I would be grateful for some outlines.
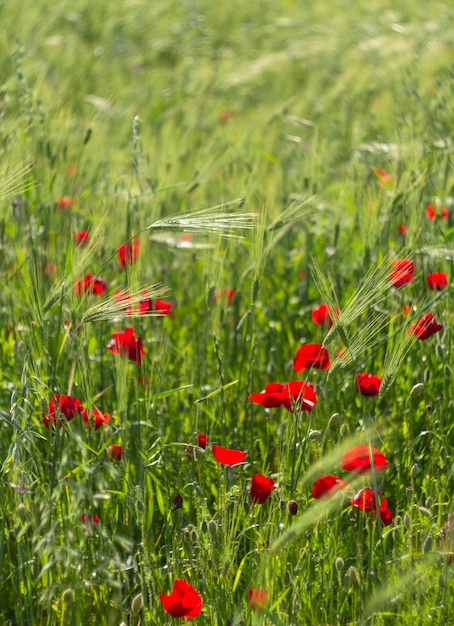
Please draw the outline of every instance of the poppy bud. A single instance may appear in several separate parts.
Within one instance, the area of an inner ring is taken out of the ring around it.
[[[411,468],[411,477],[414,478],[416,477],[419,472],[419,467],[417,463],[416,464],[415,462]]]
[[[299,506],[297,501],[295,500],[290,500],[287,504],[288,513],[293,516],[297,514]]]
[[[344,560],[341,558],[343,557],[338,556],[335,561],[335,566],[337,571],[340,572],[344,567]]]
[[[403,517],[403,524],[406,529],[409,530],[411,526],[411,519],[410,517],[406,512]]]
[[[413,398],[421,396],[424,392],[424,384],[422,383],[416,383],[412,388],[409,395],[409,398]]]
[[[62,594],[61,598],[63,604],[69,604],[73,602],[74,602],[74,596],[75,598],[74,590],[71,588],[67,588]]]
[[[131,611],[134,613],[138,613],[142,610],[143,606],[143,597],[142,593],[138,593],[132,600],[131,605]]]
[[[427,554],[432,550],[433,540],[431,536],[427,536],[424,542],[423,547],[423,553],[426,554]]]

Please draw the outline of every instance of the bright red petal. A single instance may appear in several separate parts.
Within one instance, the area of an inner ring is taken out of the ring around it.
[[[247,457],[247,452],[233,449],[229,449],[221,446],[213,445],[212,449],[213,455],[217,461],[221,464],[226,465],[236,465],[242,462]]]

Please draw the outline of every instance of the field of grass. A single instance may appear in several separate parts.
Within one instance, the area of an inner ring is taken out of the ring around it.
[[[397,0],[368,2],[153,0],[25,0],[15,2],[0,2],[0,417],[0,626],[146,626],[193,622],[213,626],[265,625],[296,626],[452,624],[454,609],[454,381],[453,377],[454,141],[454,9],[449,2]]]

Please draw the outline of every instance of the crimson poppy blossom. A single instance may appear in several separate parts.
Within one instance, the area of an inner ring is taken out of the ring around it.
[[[197,591],[188,583],[182,580],[177,579],[174,584],[172,591],[170,595],[160,595],[159,598],[166,613],[175,618],[193,618],[198,616],[202,610],[203,602],[201,597]]]
[[[372,466],[369,448],[367,445],[360,445],[351,449],[342,457],[341,462],[342,468],[350,472],[354,472],[360,474],[370,471]],[[370,449],[372,453],[373,467],[376,472],[385,470],[388,464],[386,457],[381,452],[375,448]]]
[[[215,296],[215,301],[219,300],[223,300],[230,306],[232,303],[234,299],[235,295],[235,290],[231,288],[223,288],[225,289],[216,290],[215,293],[214,298]]]
[[[199,433],[197,436],[197,444],[200,448],[205,449],[206,449],[208,440],[207,437],[207,435],[203,433]]]
[[[107,452],[108,456],[111,461],[121,461],[122,457],[123,449],[122,451],[122,446],[117,444],[113,444],[107,448]]]
[[[48,413],[42,415],[43,422],[48,429],[52,423],[53,428],[57,423],[57,417],[58,411],[68,422],[82,413],[83,409],[81,402],[75,397],[59,394],[57,394],[51,398],[48,404]]]
[[[274,480],[261,474],[257,473],[252,476],[250,493],[251,497],[253,503],[258,504],[264,504],[271,494],[275,484]]]
[[[277,383],[269,383],[261,393],[253,393],[248,396],[248,400],[261,405],[267,408],[276,408],[283,405],[288,411],[297,410],[309,412],[313,409],[317,402],[317,397],[313,386],[309,383],[298,381],[291,381],[284,385]]]
[[[448,278],[446,273],[442,272],[435,272],[427,275],[427,281],[429,289],[434,290],[440,291],[444,289],[448,286]]]
[[[358,391],[363,395],[371,397],[376,395],[380,392],[381,379],[377,376],[372,374],[366,373],[358,373],[355,378],[355,385]]]
[[[365,512],[372,512],[376,515],[378,510],[383,525],[386,526],[392,523],[393,519],[392,512],[388,509],[386,497],[385,499],[379,490],[376,494],[372,488],[368,487],[360,490],[355,495],[350,501],[351,505],[356,507]],[[377,494],[378,496],[378,508],[377,505]]]
[[[407,226],[404,224],[400,224],[398,228],[398,233],[400,236],[404,236],[406,234],[407,230]]]
[[[447,207],[443,207],[441,211],[441,215],[442,219],[448,219],[449,217],[449,211]]]
[[[409,332],[410,334],[414,334],[419,340],[424,340],[428,338],[437,333],[443,329],[443,325],[438,323],[435,319],[433,314],[429,312],[423,316],[420,320],[410,327]]]
[[[60,210],[64,209],[68,209],[72,208],[73,204],[73,199],[68,196],[64,196],[59,199],[58,203],[58,207]]]
[[[328,352],[321,344],[305,344],[299,348],[293,361],[293,367],[295,372],[298,373],[306,369],[315,368],[325,370],[330,367],[330,362]]]
[[[74,286],[74,292],[77,297],[81,297],[86,293],[91,293],[95,295],[102,295],[106,293],[107,287],[107,283],[103,278],[95,276],[92,274],[87,274],[81,280],[80,278],[76,279]]]
[[[435,212],[434,208],[432,204],[428,204],[426,207],[426,217],[431,221],[435,219]]]
[[[94,421],[94,429],[97,430],[110,421],[110,415],[107,413],[103,414],[102,412],[97,409],[92,409],[91,414]],[[83,409],[82,413],[82,417],[85,424],[88,428],[90,422],[88,409]]]
[[[142,339],[140,335],[136,339],[134,333],[134,329],[130,327],[119,333],[113,333],[112,338],[107,346],[107,348],[112,354],[121,356],[121,357],[126,358],[136,363],[140,366],[144,357],[144,352],[142,343]]]
[[[415,270],[415,267],[412,261],[408,259],[404,259],[400,260],[396,260],[391,262],[392,271],[389,275],[389,279],[392,284],[395,288],[400,288],[411,281],[413,278],[413,274]]]
[[[121,269],[125,269],[127,265],[131,265],[135,263],[139,258],[140,246],[140,239],[134,239],[132,243],[125,243],[119,246],[117,251],[118,255],[118,258]]]
[[[329,474],[319,477],[315,482],[313,486],[312,493],[312,497],[316,499],[320,499],[326,497],[330,497],[339,491],[347,487],[349,483],[346,483],[335,475]]]
[[[97,525],[99,522],[99,517],[96,515],[89,515],[85,513],[81,515],[80,519],[83,524],[90,525]]]
[[[247,457],[247,452],[239,450],[226,448],[221,446],[213,445],[212,448],[213,455],[218,462],[223,465],[227,465],[231,466],[236,465],[242,462]]]
[[[84,230],[74,233],[72,237],[74,242],[81,247],[86,245],[89,241],[90,233]]]
[[[340,310],[336,308],[334,313],[332,308],[326,304],[320,304],[317,308],[313,309],[311,315],[312,319],[315,324],[324,328],[327,330],[332,327],[335,316],[340,314]]]
[[[263,608],[265,604],[268,597],[268,591],[260,589],[252,588],[249,589],[247,601],[252,611],[259,613]]]

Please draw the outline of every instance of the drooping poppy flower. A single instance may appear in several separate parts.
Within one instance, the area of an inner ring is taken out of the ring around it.
[[[144,353],[141,336],[139,335],[136,340],[134,333],[134,329],[130,327],[119,333],[113,333],[112,338],[107,347],[107,348],[111,353],[128,359],[136,363],[140,366],[144,357]]]
[[[312,493],[312,497],[318,499],[326,497],[330,497],[339,491],[347,487],[349,483],[346,483],[336,476],[331,474],[330,474],[319,477],[315,482],[313,486]]]
[[[429,312],[423,316],[420,320],[410,327],[409,332],[413,334],[420,340],[424,340],[428,338],[437,333],[443,329],[443,325],[438,323],[435,319],[433,314]]]
[[[392,284],[395,288],[400,288],[411,281],[413,278],[413,274],[415,270],[415,267],[412,261],[408,259],[404,259],[400,260],[396,260],[391,262],[392,271],[389,275],[389,279]]]
[[[96,515],[89,515],[85,513],[81,515],[80,519],[83,524],[90,525],[97,525],[99,522],[99,517]]]
[[[330,367],[330,362],[328,352],[321,344],[305,344],[299,348],[293,361],[293,367],[295,372],[298,373],[306,369],[315,368],[325,370]]]
[[[170,595],[160,595],[159,598],[166,613],[175,618],[193,618],[198,616],[202,610],[203,602],[201,597],[197,591],[188,583],[182,580],[177,579],[174,584],[172,591]]]
[[[93,425],[95,430],[97,430],[110,421],[110,415],[107,413],[103,413],[97,409],[92,409],[91,413],[94,423]],[[84,422],[87,427],[90,425],[89,413],[87,409],[83,409],[82,413],[82,417]]]
[[[315,324],[324,328],[328,330],[332,327],[334,319],[336,314],[339,315],[340,313],[339,309],[335,308],[335,314],[332,309],[329,305],[325,304],[320,304],[318,308],[313,309],[311,315],[312,319]]]
[[[371,460],[368,445],[360,445],[351,449],[342,457],[341,462],[342,468],[350,472],[361,474],[365,473],[371,470]],[[388,464],[386,457],[381,452],[375,448],[371,449],[374,470],[377,472],[385,470]]]
[[[258,473],[253,475],[251,482],[251,487],[250,491],[252,502],[255,504],[264,504],[271,494],[274,487],[275,482],[270,478]]]
[[[133,265],[137,260],[139,256],[140,248],[140,239],[134,239],[132,243],[125,243],[119,246],[118,251],[118,258],[120,267],[124,270],[127,265]]]
[[[117,444],[113,444],[107,448],[107,452],[108,456],[111,461],[121,461],[122,457],[122,446]]]
[[[350,501],[351,505],[356,507],[365,512],[372,512],[376,515],[378,510],[383,525],[386,526],[392,523],[393,519],[392,513],[388,508],[386,498],[382,496],[381,492],[376,493],[371,487],[360,489]],[[377,500],[376,495],[378,495],[378,508],[377,505]]]
[[[358,373],[355,378],[355,385],[357,390],[363,395],[371,397],[376,395],[380,392],[381,379],[377,376],[372,374],[366,373]]]
[[[442,272],[435,272],[427,275],[427,281],[429,289],[434,290],[440,291],[446,288],[448,284],[448,278],[446,273]]]
[[[226,448],[221,446],[213,445],[212,448],[213,455],[218,462],[223,465],[227,465],[231,466],[236,465],[244,461],[248,452],[239,450]]]
[[[77,297],[81,297],[86,293],[91,293],[95,295],[102,295],[106,293],[107,287],[107,283],[103,278],[95,276],[92,274],[87,274],[81,280],[80,278],[76,279],[74,286],[74,292]]]
[[[197,436],[197,445],[201,448],[206,450],[208,438],[207,440],[207,435],[203,433],[199,433]]]
[[[252,611],[259,613],[263,608],[265,604],[268,597],[268,591],[260,589],[252,588],[249,589],[247,601]]]
[[[72,208],[73,204],[73,199],[68,196],[64,196],[60,198],[58,202],[58,206],[60,210],[64,209],[68,209]]]
[[[48,413],[42,415],[43,422],[48,429],[51,424],[54,428],[57,423],[57,417],[58,411],[68,422],[82,413],[83,409],[81,402],[78,399],[71,396],[57,394],[51,398],[48,404]],[[62,424],[60,420],[58,424]]]
[[[73,234],[72,237],[74,241],[78,246],[82,247],[88,244],[90,236],[90,235],[89,231],[83,230],[84,231],[80,231]]]
[[[265,390],[259,393],[253,393],[248,396],[248,400],[261,405],[267,408],[276,408],[283,405],[288,411],[297,410],[309,412],[313,409],[317,402],[317,397],[313,387],[310,383],[299,381],[291,381],[284,385],[277,383],[270,383],[266,385]]]

